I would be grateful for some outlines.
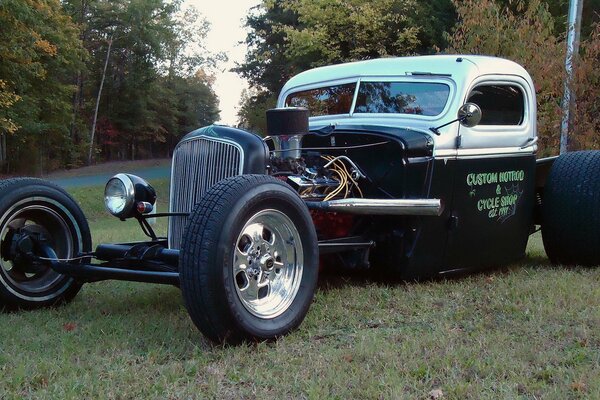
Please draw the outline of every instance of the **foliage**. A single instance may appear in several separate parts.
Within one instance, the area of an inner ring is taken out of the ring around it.
[[[246,41],[249,48],[245,61],[234,69],[249,81],[253,90],[251,96],[247,96],[240,109],[240,122],[254,129],[261,128],[256,116],[264,119],[264,112],[268,106],[274,105],[273,97],[290,77],[304,70],[322,65],[378,57],[405,55],[419,53],[430,53],[445,45],[445,38],[442,33],[453,26],[455,15],[451,0],[438,0],[427,2],[419,2],[415,0],[384,0],[376,2],[367,2],[359,0],[264,0],[247,18],[246,25],[250,29]]]
[[[218,120],[217,99],[211,87],[212,81],[201,69],[212,67],[225,57],[221,54],[212,54],[203,47],[203,41],[209,29],[209,23],[193,8],[180,10],[180,1],[150,0],[106,1],[94,0],[87,3],[88,11],[84,13],[85,45],[94,61],[89,67],[90,72],[85,80],[89,83],[82,88],[84,97],[95,99],[102,76],[102,69],[106,56],[110,57],[106,80],[100,103],[100,117],[110,121],[110,131],[99,130],[98,140],[102,156],[106,158],[132,159],[166,154],[173,148],[179,138],[190,129]],[[71,7],[73,15],[79,15],[77,11],[82,4],[75,2]],[[111,53],[107,54],[108,40],[113,40]],[[86,111],[85,103],[80,110],[85,115]],[[109,131],[109,137],[102,136]]]
[[[491,55],[507,58],[522,64],[530,73],[534,81],[538,105],[538,130],[540,153],[544,155],[557,154],[559,146],[560,138],[561,108],[565,80],[564,63],[566,45],[564,35],[555,35],[555,20],[548,8],[548,4],[540,0],[512,2],[510,7],[504,7],[492,0],[465,0],[455,2],[460,21],[449,38],[450,44],[448,52]],[[580,110],[574,132],[578,146],[588,148],[598,148],[598,140],[588,132],[593,131],[592,109],[599,106],[592,96],[597,98],[600,93],[597,73],[594,69],[598,59],[597,46],[598,37],[596,33],[583,43],[582,56],[579,60],[580,70],[575,84],[578,98],[588,100]]]
[[[0,132],[5,133],[14,133],[19,127],[13,122],[11,118],[8,114],[8,111],[13,104],[20,100],[20,96],[16,95],[14,92],[7,90],[7,86],[6,81],[0,80],[0,108],[1,112],[0,121]]]
[[[100,96],[99,110],[100,134],[96,136],[98,158],[133,158],[167,153],[185,131],[218,120],[217,99],[212,88],[212,80],[208,74],[225,55],[208,53],[202,44],[210,26],[193,8],[181,10],[180,1],[158,0],[8,0],[0,2],[0,125],[0,133],[7,141],[8,153],[4,163],[4,169],[33,173],[52,168],[81,164],[89,143],[91,122],[105,63],[108,59],[104,89]],[[113,45],[108,53],[109,41]]]
[[[299,24],[297,14],[284,6],[283,1],[279,0],[268,0],[252,9],[246,20],[246,25],[249,29],[246,40],[248,48],[245,61],[234,69],[250,83],[251,90],[244,93],[241,100],[238,114],[239,124],[246,129],[262,133],[266,132],[265,110],[275,106],[277,93],[287,79],[299,72],[310,67],[310,60],[297,59],[289,59],[285,53],[286,45],[286,36],[280,27],[287,26],[295,26]]]
[[[296,13],[284,7],[281,0],[268,0],[252,9],[246,20],[246,26],[249,30],[245,41],[248,48],[244,63],[238,65],[235,71],[241,74],[255,90],[274,92],[278,91],[287,79],[303,69],[309,68],[309,64],[303,60],[297,59],[292,60],[288,59],[285,53],[286,45],[286,35],[279,27],[286,26],[294,26],[299,24],[298,17]]]
[[[0,76],[3,82],[0,89],[2,103],[0,110],[3,123],[3,134],[7,134],[8,159],[0,160],[10,167],[41,166],[42,158],[37,156],[49,148],[54,148],[53,160],[62,160],[70,150],[67,128],[71,119],[70,100],[74,90],[68,78],[71,73],[81,67],[80,61],[84,53],[79,39],[77,26],[63,13],[59,0],[7,0],[0,3]]]
[[[256,132],[258,134],[266,134],[266,110],[276,107],[277,99],[277,95],[266,91],[258,92],[255,90],[252,89],[243,91],[239,105],[238,118],[239,126],[244,129]]]
[[[210,23],[193,7],[189,7],[179,12],[172,28],[173,37],[167,42],[164,49],[167,62],[167,68],[166,75],[189,76],[194,75],[199,69],[206,68],[214,68],[221,62],[226,61],[227,57],[224,53],[213,54],[205,48],[203,41],[210,30]]]
[[[356,60],[430,52],[437,38],[442,36],[438,30],[440,25],[444,26],[435,15],[431,14],[432,4],[423,5],[415,0],[382,0],[375,2],[366,2],[359,0],[286,0],[286,7],[298,15],[299,25],[279,27],[285,34],[287,42],[286,54],[289,59],[306,58],[311,60],[310,67]],[[426,17],[432,18],[427,22]]]
[[[555,20],[554,34],[559,35],[566,31],[566,26],[570,0],[542,0],[547,6],[549,11]],[[600,15],[598,12],[600,9],[600,0],[582,0],[583,6],[581,30],[583,38],[588,38],[593,30],[594,24],[600,21]],[[518,12],[520,5],[520,1],[510,0],[497,0],[496,3],[502,7],[507,7],[513,12]]]
[[[157,117],[158,124],[165,130],[164,142],[168,144],[167,149],[172,149],[183,135],[202,126],[210,125],[219,119],[218,99],[212,88],[212,79],[199,70],[194,76],[179,76],[163,77],[158,80],[158,84],[163,90],[162,96],[157,96],[151,108],[159,110]]]
[[[574,135],[572,136],[573,148],[589,148],[600,149],[600,100],[600,70],[598,66],[600,63],[600,24],[596,24],[587,39],[582,42],[580,51],[581,55],[575,75],[576,95],[576,105],[573,113],[575,128]]]

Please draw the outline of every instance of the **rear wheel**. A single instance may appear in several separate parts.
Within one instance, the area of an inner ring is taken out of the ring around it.
[[[600,151],[580,151],[565,154],[556,159],[553,165],[544,190],[542,205],[542,236],[545,250],[552,263],[589,266],[595,266],[600,264]]]
[[[57,273],[45,264],[38,262],[16,250],[19,237],[26,235],[42,235],[60,258],[69,258],[91,249],[91,237],[87,222],[77,203],[62,189],[52,184],[39,179],[29,178],[17,178],[0,181],[0,308],[34,308],[52,305],[71,300],[82,287],[70,277]]]
[[[274,178],[263,175],[243,175],[226,179],[209,190],[193,211],[182,241],[180,264],[182,294],[190,316],[199,329],[213,341],[235,344],[245,340],[269,340],[285,334],[299,325],[305,316],[312,300],[317,280],[318,266],[318,250],[315,230],[306,205],[289,186]]]

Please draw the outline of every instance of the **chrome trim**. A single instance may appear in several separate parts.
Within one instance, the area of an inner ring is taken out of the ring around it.
[[[529,138],[524,145],[523,145],[519,148],[522,150],[534,145],[537,143],[539,138],[537,137],[533,137],[535,138]]]
[[[232,255],[233,262],[232,269],[232,278],[240,301],[247,311],[261,319],[272,319],[286,312],[292,304],[299,290],[302,280],[304,265],[304,255],[302,239],[298,230],[290,218],[281,211],[273,209],[265,209],[252,216],[246,223],[233,244]]]
[[[375,199],[349,198],[322,202],[307,202],[308,208],[347,213],[354,214],[381,215],[430,216],[440,216],[444,210],[440,199]]]
[[[540,158],[536,160],[536,163],[541,164],[539,163],[552,162],[555,160],[559,158],[559,156],[550,156],[548,157]]]
[[[112,177],[108,180],[105,186],[104,201],[105,205],[105,209],[112,215],[118,217],[122,217],[126,215],[131,209],[135,200],[135,188],[133,183],[130,177],[126,174],[122,173],[118,173]],[[108,207],[107,203],[106,188],[109,182],[114,179],[120,180],[123,184],[125,188],[127,195],[126,202],[124,207],[122,211],[118,213],[113,213]]]
[[[409,157],[408,159],[408,163],[415,163],[428,162],[432,160],[434,158],[431,156],[424,156],[422,157]]]
[[[437,150],[438,149],[434,150],[434,157],[437,158],[455,158],[457,154],[457,150],[455,149],[443,149]]]
[[[529,154],[533,152],[533,148],[531,145],[531,150],[527,150],[528,148],[521,149],[521,147],[510,147],[488,148],[462,148],[457,150],[457,156],[481,156],[488,155],[497,156],[516,153],[525,154]]]
[[[241,145],[229,139],[208,137],[203,135],[199,135],[183,140],[176,147],[173,154],[171,174],[169,211],[173,213],[188,213],[192,211],[195,205],[206,192],[218,182],[228,177],[242,174],[244,161],[244,155]],[[169,227],[168,236],[169,248],[179,249],[188,217],[184,216],[174,216],[169,218]]]
[[[514,147],[492,148],[487,149],[483,148],[465,149],[442,149],[434,151],[434,158],[439,159],[447,158],[454,159],[463,159],[486,158],[511,157],[528,156],[535,154],[537,149],[536,145],[531,143],[526,147]]]

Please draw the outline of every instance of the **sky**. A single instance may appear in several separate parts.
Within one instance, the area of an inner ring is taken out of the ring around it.
[[[246,51],[246,44],[238,44],[246,38],[246,31],[243,27],[243,20],[251,7],[258,4],[260,0],[185,0],[182,7],[193,6],[211,23],[211,30],[208,35],[206,43],[207,49],[214,52],[223,51],[229,58],[228,62],[221,66],[220,71],[216,75],[214,89],[220,100],[221,119],[218,123],[234,126],[237,122],[237,111],[242,90],[247,87],[247,82],[237,74],[229,71],[238,62],[243,61]]]

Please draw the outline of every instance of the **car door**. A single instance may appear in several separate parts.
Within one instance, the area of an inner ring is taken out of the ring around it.
[[[457,144],[457,154],[449,238],[446,255],[446,269],[476,268],[506,264],[523,256],[531,226],[534,195],[536,109],[534,92],[529,81],[518,76],[485,76],[473,82],[464,101],[477,104],[482,110],[481,123],[471,128],[460,126]]]

